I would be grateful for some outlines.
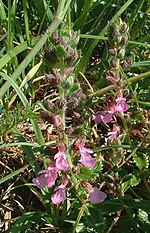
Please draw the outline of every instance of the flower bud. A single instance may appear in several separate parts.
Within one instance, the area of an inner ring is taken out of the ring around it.
[[[58,62],[58,58],[55,53],[51,50],[45,50],[44,56],[45,62],[47,59],[47,63],[50,62],[50,63],[54,63]]]
[[[120,28],[120,32],[123,33],[127,33],[129,28],[128,29],[128,25],[124,22],[123,22]]]
[[[79,99],[75,98],[71,98],[67,103],[67,107],[72,108],[73,108],[77,107],[79,103]]]
[[[113,68],[116,68],[117,66],[115,59],[112,59],[110,64],[111,64],[112,69]]]
[[[55,124],[53,125],[58,126],[61,124],[61,119],[59,115],[53,115],[48,112],[40,111],[40,115],[41,115],[43,119],[51,124]]]
[[[57,104],[57,105],[59,109],[63,109],[67,103],[67,101],[63,99],[60,99],[58,103]]]
[[[54,109],[54,104],[49,100],[47,100],[46,103],[48,107],[49,111],[51,111],[51,113]]]
[[[110,55],[114,56],[118,53],[117,52],[116,48],[109,48],[108,51]]]
[[[113,71],[107,71],[106,73],[106,77],[105,78],[114,85],[115,85],[117,80],[116,79],[116,73]]]
[[[130,59],[124,60],[121,62],[121,67],[125,70],[126,70],[131,66],[133,62],[132,58],[128,58]]]
[[[67,46],[67,44],[64,36],[60,37],[60,38],[57,43],[59,45],[61,45],[65,47]]]
[[[59,115],[55,115],[54,117],[53,115],[53,123],[55,126],[59,126],[61,123],[61,119]]]
[[[46,81],[48,82],[53,86],[54,86],[58,85],[61,79],[62,78],[58,75],[59,76],[55,76],[52,74],[45,74]]]
[[[53,32],[51,35],[50,40],[52,43],[55,43],[59,40],[59,36],[57,32]]]
[[[122,59],[124,58],[125,54],[125,49],[123,48],[118,52],[117,57],[117,58]]]
[[[73,31],[71,33],[71,37],[69,41],[70,46],[74,47],[72,48],[76,47],[79,41],[79,35]]]
[[[65,62],[69,63],[70,65],[74,64],[78,57],[77,51],[73,49],[73,48],[68,45],[66,48],[67,54],[66,59],[65,57]]]
[[[121,40],[120,45],[122,47],[126,45],[127,45],[128,41],[128,36],[123,36]]]
[[[121,32],[120,34],[119,30],[115,30],[113,33],[113,35],[114,37],[121,36]]]

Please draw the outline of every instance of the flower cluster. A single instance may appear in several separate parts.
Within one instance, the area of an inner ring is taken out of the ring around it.
[[[58,90],[59,96],[55,102],[47,101],[47,111],[42,111],[40,112],[43,119],[53,126],[53,128],[58,137],[56,147],[57,151],[51,159],[51,163],[48,165],[46,170],[40,170],[38,178],[33,178],[33,182],[37,187],[41,189],[46,187],[50,188],[58,183],[54,189],[54,193],[51,197],[52,204],[59,204],[67,198],[66,191],[70,192],[68,186],[71,187],[76,185],[71,177],[72,173],[75,178],[74,169],[75,166],[85,167],[89,169],[93,169],[96,166],[97,160],[93,155],[92,157],[93,152],[91,148],[86,147],[86,138],[84,134],[77,135],[75,130],[83,124],[82,114],[80,110],[80,104],[85,97],[79,85],[74,83],[74,76],[73,71],[78,59],[78,53],[75,47],[77,40],[73,31],[71,34],[71,39],[66,36],[60,36],[57,31],[51,35],[51,48],[45,50],[43,61],[48,71],[45,75],[46,81],[52,86]],[[86,186],[82,185],[82,182],[78,181],[80,186],[88,191],[89,195],[89,199],[91,203],[100,203],[106,198],[106,194],[102,193],[98,188],[93,188],[88,182]],[[65,120],[67,119],[72,119],[69,121]]]
[[[108,52],[111,56],[110,60],[109,69],[106,73],[105,77],[107,81],[116,86],[116,92],[115,97],[112,97],[110,102],[106,100],[106,103],[104,107],[104,110],[98,112],[92,116],[92,119],[96,124],[101,123],[107,124],[111,122],[112,123],[114,123],[112,131],[108,133],[106,140],[106,142],[110,142],[114,140],[117,136],[117,135],[120,131],[120,129],[118,125],[116,120],[116,116],[120,116],[129,109],[129,107],[126,103],[126,97],[124,93],[124,83],[122,79],[122,72],[121,74],[122,65],[125,64],[125,60],[123,60],[125,56],[125,46],[127,45],[128,41],[128,27],[126,23],[122,22],[121,18],[117,18],[113,23],[112,21],[109,25],[108,40]]]

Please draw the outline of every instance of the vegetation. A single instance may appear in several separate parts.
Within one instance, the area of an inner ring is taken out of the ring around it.
[[[0,0],[0,127],[0,165],[1,205],[0,203],[1,219],[0,226],[1,232],[19,233],[34,232],[85,233],[89,232],[102,233],[150,233],[150,171],[149,167],[150,139],[150,94],[150,73],[149,69],[150,61],[149,46],[150,36],[149,31],[150,15],[150,6],[148,0],[112,0],[108,1],[94,0],[66,0],[10,1]]]

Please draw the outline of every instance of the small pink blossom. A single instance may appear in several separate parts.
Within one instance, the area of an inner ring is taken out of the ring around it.
[[[146,122],[149,126],[150,125],[150,121],[148,117],[145,118],[145,124]]]
[[[103,192],[98,189],[97,187],[92,187],[89,183],[86,187],[87,191],[88,190],[90,198],[90,202],[93,204],[97,204],[102,202],[106,199],[107,195]]]
[[[59,204],[66,199],[66,187],[68,183],[68,179],[66,178],[62,181],[61,185],[60,185],[54,189],[55,193],[51,196],[51,201],[52,199],[53,204]]]
[[[101,123],[107,123],[111,122],[114,112],[115,111],[109,111],[106,110],[102,111],[98,111],[95,116],[94,114],[92,118],[96,124],[103,122]]]
[[[68,170],[69,167],[67,161],[67,155],[65,149],[65,147],[66,146],[62,145],[58,147],[58,152],[54,157],[54,158],[56,161],[56,168],[61,171],[65,171]]]
[[[54,117],[53,115],[53,122],[55,126],[59,126],[61,123],[61,119],[59,115],[55,115]]]
[[[107,140],[113,141],[112,140],[116,139],[117,135],[120,130],[120,127],[118,125],[114,124],[113,126],[113,130],[110,132],[108,132],[107,136],[108,136]]]
[[[89,153],[93,153],[93,151],[91,149],[87,148],[84,147],[84,148],[79,149],[81,155],[81,159],[79,161],[85,166],[89,168],[91,168],[95,166],[96,164],[96,158],[93,158],[92,155],[91,157]]]
[[[48,170],[42,170],[38,173],[41,174],[39,177],[35,178],[32,179],[33,183],[39,188],[41,189],[47,186],[48,188],[52,187],[55,183],[56,180],[58,176],[57,174],[58,170],[55,166],[50,164],[47,169]]]
[[[83,141],[79,140],[76,144],[76,145],[78,148],[80,152],[81,157],[80,162],[85,166],[89,168],[91,168],[95,166],[96,164],[96,158],[94,158],[89,154],[94,152],[89,148],[85,148],[84,145],[85,143]]]
[[[127,111],[129,107],[125,102],[126,100],[126,98],[124,98],[121,92],[118,92],[117,94],[116,103],[117,103],[115,108],[115,112],[116,111],[121,113]]]

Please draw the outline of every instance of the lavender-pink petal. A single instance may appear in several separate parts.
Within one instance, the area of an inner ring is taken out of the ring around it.
[[[59,204],[66,199],[66,188],[62,189],[58,189],[51,197],[51,201],[52,199],[53,204]]]
[[[95,188],[91,188],[93,189],[89,191],[90,201],[92,204],[97,204],[102,202],[106,199],[107,195],[103,192],[98,189],[99,188],[93,187]]]

